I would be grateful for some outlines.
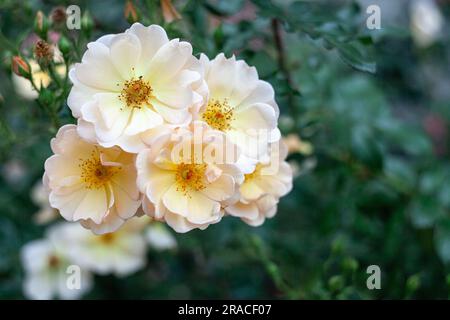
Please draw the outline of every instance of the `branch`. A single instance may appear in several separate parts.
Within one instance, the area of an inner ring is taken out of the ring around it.
[[[283,39],[281,34],[280,23],[279,19],[273,18],[272,21],[272,31],[277,52],[278,56],[278,64],[281,71],[287,83],[289,90],[287,98],[288,98],[288,103],[290,110],[291,114],[294,118],[294,123],[297,124],[297,110],[295,105],[294,96],[293,92],[295,91],[295,85],[286,62],[286,54]]]

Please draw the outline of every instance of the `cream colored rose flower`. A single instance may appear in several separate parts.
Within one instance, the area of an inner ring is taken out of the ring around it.
[[[137,152],[134,145],[128,141],[135,139],[136,135],[163,124],[179,125],[188,123],[191,118],[189,107],[202,103],[203,97],[194,90],[201,85],[203,80],[195,69],[199,69],[199,61],[192,56],[192,48],[190,44],[176,39],[169,41],[165,30],[155,24],[147,27],[136,23],[123,33],[103,36],[96,41],[88,44],[88,49],[84,55],[81,63],[76,64],[70,72],[73,87],[68,98],[68,104],[74,116],[92,124],[98,144],[107,147],[117,145],[129,152]],[[83,131],[87,127],[80,125],[78,130]],[[90,134],[79,132],[83,136]]]
[[[135,223],[134,220],[139,220],[143,218],[133,218],[125,223],[121,229],[115,232],[100,235],[96,235],[76,224],[70,223],[65,223],[63,228],[58,229],[58,232],[52,234],[53,239],[58,239],[59,247],[64,248],[66,254],[72,261],[83,269],[90,270],[95,273],[103,275],[106,274],[114,274],[118,276],[125,276],[133,273],[142,268],[145,264],[146,243],[145,238],[142,232],[143,225],[139,222]]]
[[[250,202],[240,201],[233,205],[226,208],[226,212],[231,215],[237,217],[241,218],[243,221],[252,226],[259,226],[263,224],[266,218],[272,218],[276,214],[279,198],[269,194],[267,194],[262,196],[256,200],[248,201]]]
[[[290,165],[284,160],[287,155],[287,148],[280,140],[280,143],[272,144],[272,147],[278,145],[280,150],[272,149],[270,160],[261,162],[257,164],[255,170],[251,173],[245,175],[245,179],[239,190],[240,192],[240,201],[225,208],[225,211],[232,216],[240,217],[243,221],[253,226],[260,226],[265,220],[265,218],[270,218],[275,215],[279,198],[287,194],[292,188],[293,175]]]
[[[122,145],[126,144],[128,152],[137,153],[141,150],[148,148],[154,147],[153,144],[155,140],[164,135],[171,135],[176,128],[180,127],[175,125],[162,124],[150,129],[132,136],[123,136],[116,140],[115,143],[108,144],[106,143],[102,143],[102,146],[109,148],[110,147],[114,147],[116,145]],[[79,118],[77,128],[79,135],[85,140],[91,143],[97,144],[98,139],[96,135],[94,126],[92,123],[85,121]]]
[[[54,153],[45,163],[44,185],[49,189],[49,202],[52,207],[58,209],[63,217],[69,221],[80,221],[83,226],[99,234],[115,231],[128,219],[135,214],[140,205],[140,195],[136,185],[136,172],[134,164],[134,155],[127,153],[116,147],[112,148],[104,148],[95,144],[88,143],[80,138],[74,125],[66,125],[61,127],[56,136],[51,142],[51,146]]]
[[[203,66],[204,77],[209,89],[209,98],[200,110],[200,113],[197,118],[205,122],[214,129],[224,132],[232,142],[239,146],[245,156],[256,160],[267,154],[268,143],[280,140],[280,133],[277,127],[277,121],[279,114],[279,110],[274,98],[274,91],[271,85],[265,81],[259,80],[255,67],[249,67],[243,60],[236,60],[234,56],[228,59],[221,53],[214,59],[210,61],[205,55],[201,55],[200,61]]]
[[[79,287],[68,287],[68,280],[69,274],[66,272],[71,262],[66,256],[64,248],[59,248],[54,241],[55,239],[47,239],[36,240],[26,244],[21,251],[22,264],[25,270],[25,277],[23,285],[24,294],[27,298],[41,300],[46,300],[58,297],[62,299],[76,299],[80,297],[92,287],[92,278],[90,273],[85,270],[81,270],[79,281]],[[49,234],[52,234],[60,228],[60,224],[49,229]]]
[[[222,132],[208,128],[204,123],[196,122],[188,129],[179,129],[170,139],[166,137],[161,139],[162,146],[141,151],[137,157],[136,163],[138,175],[137,183],[140,190],[144,195],[143,208],[146,213],[157,220],[166,221],[176,232],[186,232],[196,228],[205,229],[208,225],[219,222],[223,215],[222,204],[233,197],[243,179],[243,175],[235,164],[235,160],[238,156],[234,147],[231,143],[227,142],[226,137]]]

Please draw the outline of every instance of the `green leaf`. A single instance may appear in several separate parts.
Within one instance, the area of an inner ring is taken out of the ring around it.
[[[372,55],[367,49],[361,42],[352,42],[348,43],[343,43],[336,46],[339,54],[342,60],[349,65],[357,70],[372,73],[376,73],[376,64],[371,55]]]
[[[411,165],[405,161],[397,157],[390,156],[385,158],[384,167],[384,172],[391,185],[400,191],[405,192],[412,190],[415,184],[416,179],[416,175]]]
[[[436,250],[439,256],[444,263],[450,263],[450,218],[446,217],[437,227],[435,233],[435,238],[434,236]]]
[[[373,49],[373,42],[370,35],[364,34],[356,28],[358,19],[360,16],[360,11],[358,6],[353,4],[335,12],[331,8],[327,7],[322,3],[317,3],[298,1],[294,2],[287,8],[275,5],[272,1],[255,1],[264,16],[275,17],[280,20],[286,22],[287,31],[299,31],[307,34],[314,39],[322,39],[325,41],[319,42],[328,50],[336,48],[342,60],[353,68],[360,71],[371,73],[376,73],[376,66]]]
[[[423,196],[419,198],[414,200],[410,206],[408,211],[413,225],[418,228],[428,228],[433,226],[437,220],[439,218],[445,215],[445,212],[442,207],[440,207],[433,197]]]

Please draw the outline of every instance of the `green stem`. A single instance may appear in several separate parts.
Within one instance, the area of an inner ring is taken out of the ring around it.
[[[61,87],[61,83],[60,78],[55,71],[54,65],[52,64],[51,63],[48,67],[49,72],[51,77],[55,82],[58,86],[60,89]]]
[[[37,98],[36,101],[40,108],[48,114],[52,122],[53,130],[54,131],[59,130],[57,129],[61,126],[60,125],[59,119],[56,112],[54,108],[49,105],[45,105],[38,99]],[[41,90],[35,85],[33,78],[31,73],[29,81],[31,82],[33,88],[37,91],[39,96]]]
[[[280,27],[280,23],[278,19],[274,18],[272,21],[272,31],[277,52],[278,56],[278,64],[281,71],[287,83],[289,91],[287,96],[289,109],[291,114],[294,119],[295,129],[297,129],[298,118],[298,114],[295,103],[295,99],[294,95],[295,85],[292,79],[286,60],[286,55],[285,48],[282,36]]]
[[[264,266],[267,272],[272,279],[275,285],[287,298],[292,299],[297,299],[303,295],[302,293],[295,290],[286,282],[281,273],[278,267],[269,257],[266,249],[263,243],[261,238],[256,236],[251,236],[249,240],[256,252],[256,254],[259,260]]]

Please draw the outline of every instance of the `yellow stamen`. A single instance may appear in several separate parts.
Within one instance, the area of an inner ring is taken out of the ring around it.
[[[109,182],[117,172],[121,170],[121,167],[104,166],[101,162],[99,153],[96,149],[92,153],[90,158],[86,159],[80,159],[79,167],[81,168],[81,180],[85,183],[87,189],[99,189]]]
[[[176,173],[177,190],[180,191],[186,195],[188,194],[188,191],[193,190],[198,191],[203,189],[206,187],[204,178],[207,165],[205,164],[190,164],[180,163],[177,168]]]
[[[141,108],[145,104],[150,104],[149,100],[152,94],[152,89],[149,83],[143,80],[141,75],[139,78],[135,79],[134,77],[124,83],[124,86],[118,98],[125,103],[127,107],[134,108]]]
[[[208,103],[206,109],[202,115],[202,119],[207,123],[214,129],[222,131],[226,131],[230,129],[233,118],[233,109],[229,105],[227,100],[225,99],[222,101],[211,99]]]
[[[115,237],[114,233],[107,233],[99,236],[101,242],[105,244],[110,244],[114,241]]]
[[[57,268],[60,264],[60,259],[57,257],[53,255],[52,255],[48,258],[48,262],[47,262],[49,267],[52,268]]]
[[[255,167],[255,169],[252,173],[246,174],[244,175],[245,179],[244,183],[245,182],[248,182],[252,180],[256,177],[260,175],[260,172],[262,168],[262,166],[259,162]]]

